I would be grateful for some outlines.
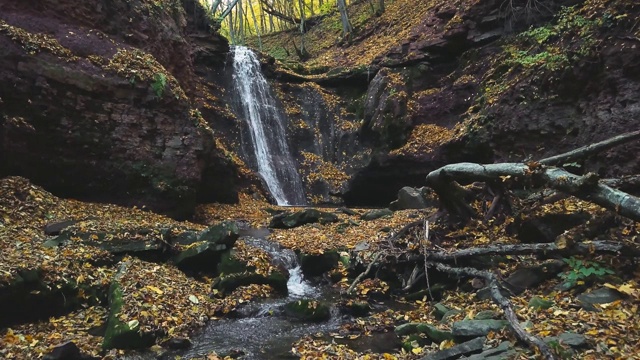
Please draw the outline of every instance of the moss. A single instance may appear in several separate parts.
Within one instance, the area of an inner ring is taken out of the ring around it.
[[[153,344],[154,338],[149,334],[141,334],[139,331],[139,323],[136,321],[125,323],[118,318],[123,305],[123,293],[121,287],[115,280],[109,289],[110,311],[103,343],[103,350],[115,348],[120,349],[137,349],[147,347]]]

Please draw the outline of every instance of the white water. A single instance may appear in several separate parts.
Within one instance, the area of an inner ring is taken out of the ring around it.
[[[246,47],[236,46],[233,50],[233,81],[245,120],[249,126],[252,145],[256,159],[258,172],[263,178],[268,188],[278,205],[302,205],[306,203],[301,180],[294,161],[289,151],[285,136],[283,112],[278,106],[268,84],[261,71],[260,63],[255,53]]]

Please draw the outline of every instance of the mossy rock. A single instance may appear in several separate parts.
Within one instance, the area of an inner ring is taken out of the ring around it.
[[[235,250],[231,249],[231,250],[224,252],[221,257],[220,261],[217,266],[217,274],[226,274],[241,273],[247,271],[251,271],[255,270],[242,261],[237,259],[234,255]]]
[[[284,212],[273,217],[269,225],[270,228],[281,228],[288,229],[298,227],[306,224],[315,223],[326,224],[336,222],[340,219],[335,214],[327,212],[320,211],[316,209],[306,209],[301,211],[291,212]]]
[[[173,259],[173,263],[182,270],[197,271],[215,272],[224,252],[228,250],[228,246],[224,244],[218,244],[205,241],[197,245],[192,246],[176,255]]]
[[[388,217],[393,215],[393,211],[389,209],[385,208],[386,209],[375,209],[367,212],[361,216],[361,219],[364,220],[368,221],[378,219],[384,217]]]
[[[264,284],[272,286],[275,290],[285,294],[287,293],[287,280],[286,276],[278,272],[272,272],[270,275],[266,276],[249,271],[247,271],[240,273],[234,273],[222,276],[215,279],[211,287],[224,293],[228,293],[239,287],[254,284]]]
[[[318,301],[305,299],[302,299],[290,302],[285,305],[285,310],[286,314],[301,321],[320,322],[329,320],[331,316],[329,306],[326,304]]]
[[[322,254],[300,254],[300,262],[301,268],[305,276],[319,276],[326,272],[330,271],[336,267],[340,258],[340,254],[336,251],[328,251]]]
[[[118,280],[126,270],[128,264],[122,263],[116,277],[112,282],[109,291],[109,307],[110,311],[104,338],[102,348],[106,350],[114,348],[119,349],[141,349],[151,346],[155,340],[153,334],[144,333],[140,332],[140,327],[137,320],[132,320],[126,323],[119,320],[119,315],[123,305],[123,293]]]
[[[226,221],[219,224],[210,227],[204,230],[198,234],[198,241],[205,241],[216,244],[221,244],[225,245],[230,248],[234,245],[239,236],[239,231],[238,227],[236,223],[232,221]]]

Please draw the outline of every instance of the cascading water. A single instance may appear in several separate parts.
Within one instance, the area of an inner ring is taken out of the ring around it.
[[[249,127],[252,146],[256,159],[258,173],[262,176],[269,190],[275,199],[278,205],[302,205],[306,204],[302,183],[294,161],[291,155],[286,141],[284,124],[284,116],[275,99],[268,83],[262,74],[260,64],[255,53],[246,47],[236,45],[233,50],[233,82],[244,117]]]

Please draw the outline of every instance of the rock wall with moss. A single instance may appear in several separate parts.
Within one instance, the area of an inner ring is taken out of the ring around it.
[[[143,0],[89,1],[44,1],[29,3],[2,0],[0,6],[0,175],[22,175],[60,195],[144,206],[180,217],[188,216],[197,201],[236,201],[237,168],[216,142],[216,136],[204,118],[197,109],[201,79],[196,73],[195,62],[217,63],[228,49],[227,41],[215,33],[194,1],[186,0],[147,1]]]

